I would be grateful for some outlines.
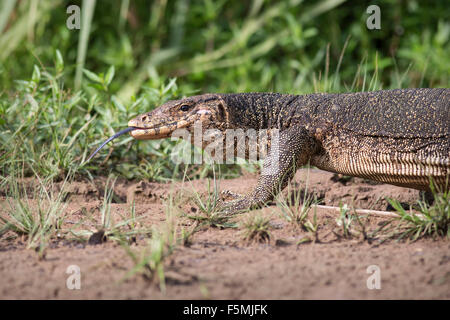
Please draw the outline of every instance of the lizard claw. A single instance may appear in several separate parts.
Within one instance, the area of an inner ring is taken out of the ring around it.
[[[243,213],[249,210],[256,205],[249,196],[240,196],[240,197],[234,200],[229,201],[221,202],[219,206],[221,212],[226,215],[233,215]]]
[[[236,200],[244,197],[244,196],[238,193],[232,192],[234,191],[226,190],[222,190],[221,192],[221,196],[225,199],[229,199]]]

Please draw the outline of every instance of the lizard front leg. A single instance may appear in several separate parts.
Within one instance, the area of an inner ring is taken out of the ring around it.
[[[272,140],[269,154],[264,160],[262,171],[254,190],[240,199],[227,202],[223,204],[223,211],[227,214],[235,214],[250,209],[260,207],[269,201],[282,190],[286,187],[288,183],[293,177],[297,169],[308,162],[315,149],[315,141],[304,128],[298,127],[294,127],[279,133],[278,139]]]

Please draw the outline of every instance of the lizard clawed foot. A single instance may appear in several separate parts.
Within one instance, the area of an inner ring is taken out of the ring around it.
[[[223,198],[226,199],[230,199],[235,200],[245,197],[242,194],[236,193],[232,191],[228,190],[222,190],[220,193]]]
[[[238,214],[250,209],[251,205],[251,199],[247,196],[239,194],[229,190],[222,190],[220,193],[222,199],[220,200],[219,207],[219,211],[223,214],[228,216]]]
[[[221,212],[226,215],[233,215],[245,212],[252,209],[253,208],[259,207],[259,206],[250,196],[246,195],[247,196],[242,196],[237,199],[229,201],[221,202],[220,206],[219,207],[220,212]]]

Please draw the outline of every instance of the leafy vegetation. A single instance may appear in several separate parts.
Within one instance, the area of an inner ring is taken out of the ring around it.
[[[299,226],[308,231],[314,231],[313,225],[308,218],[309,213],[313,206],[318,204],[320,202],[312,194],[308,194],[308,189],[306,188],[303,190],[297,187],[293,186],[293,183],[288,183],[286,196],[280,193],[276,196],[276,203],[281,211],[282,217],[295,226]]]
[[[1,225],[0,233],[10,230],[28,235],[29,247],[36,247],[60,230],[65,195],[63,191],[53,194],[49,186],[54,182],[112,174],[130,179],[144,179],[159,181],[214,177],[214,167],[208,164],[184,166],[171,161],[177,141],[136,141],[129,137],[117,140],[89,162],[85,161],[90,152],[109,136],[125,127],[130,118],[152,109],[168,100],[205,92],[273,91],[297,94],[316,92],[337,92],[412,87],[449,87],[450,72],[450,25],[447,4],[440,2],[382,0],[377,2],[381,9],[382,21],[381,30],[368,30],[366,25],[368,3],[341,0],[235,1],[165,1],[125,0],[103,1],[34,0],[26,1],[5,0],[0,2],[0,188],[11,198]],[[200,223],[221,227],[235,227],[227,218],[217,214],[217,192],[213,191],[204,200],[196,194],[197,204],[204,215],[192,218]],[[306,218],[313,199],[296,198],[293,203],[280,204],[286,219],[300,224],[317,235],[317,225]],[[428,222],[410,221],[417,227],[406,235],[449,232],[441,228],[434,212],[449,212],[441,204],[439,209],[421,209]],[[28,198],[20,184],[25,177],[38,177],[39,184],[32,198],[37,199],[39,210],[35,213],[23,198]],[[135,216],[116,226],[108,222],[110,199],[106,193],[103,213],[105,229],[111,237],[127,225],[135,223]],[[68,29],[68,5],[81,6],[81,29]],[[233,177],[245,170],[258,170],[252,165],[220,167],[221,177]]]
[[[211,183],[208,179],[207,192],[206,197],[202,197],[197,191],[193,190],[194,196],[194,200],[197,205],[199,209],[199,214],[193,215],[186,215],[190,219],[199,222],[199,227],[205,226],[210,227],[214,227],[222,229],[227,228],[235,228],[238,226],[231,221],[230,221],[232,217],[221,210],[221,202],[220,198],[218,185],[216,180],[214,177],[213,184],[213,190],[211,190]]]
[[[182,198],[171,193],[165,203],[165,207],[166,221],[157,227],[153,225],[150,238],[146,240],[146,245],[137,252],[126,241],[121,243],[127,254],[132,259],[134,266],[125,276],[125,278],[129,277],[135,274],[140,274],[146,279],[158,284],[161,292],[165,293],[166,276],[165,275],[164,263],[174,252],[180,245],[189,246],[190,238],[197,230],[196,226],[192,229],[188,231],[179,224],[180,213],[178,207]]]
[[[269,242],[271,238],[270,230],[272,227],[270,223],[270,219],[267,218],[260,215],[255,215],[248,218],[243,224],[242,236],[245,241],[250,242],[254,241],[255,242]]]
[[[423,237],[430,237],[434,238],[439,237],[445,237],[450,240],[450,191],[439,192],[435,190],[432,183],[433,202],[431,205],[424,200],[420,200],[417,202],[418,206],[418,212],[411,210],[408,211],[404,209],[398,200],[393,199],[389,199],[389,203],[393,206],[399,216],[397,220],[401,223],[387,231],[388,238],[405,239],[409,239],[413,241]]]
[[[382,18],[381,30],[368,30],[365,23],[367,4],[351,3],[342,0],[302,1],[297,0],[273,2],[256,0],[245,3],[238,1],[132,1],[118,0],[111,2],[96,1],[93,6],[80,1],[3,1],[0,19],[0,81],[2,89],[0,93],[0,172],[4,176],[9,174],[12,163],[22,160],[26,165],[26,175],[32,175],[33,170],[42,176],[63,178],[69,169],[77,175],[104,174],[111,171],[128,178],[145,178],[156,181],[182,178],[184,167],[173,163],[170,158],[175,142],[168,141],[138,142],[129,137],[116,142],[85,166],[80,166],[87,154],[108,136],[125,127],[129,119],[170,99],[203,92],[271,91],[295,93],[305,93],[321,91],[341,91],[424,86],[449,86],[450,63],[448,59],[450,27],[444,3],[379,1]],[[82,18],[81,30],[67,28],[67,7],[73,4],[80,6]],[[211,166],[191,166],[190,178],[211,176]],[[225,176],[234,176],[242,170],[236,166],[224,166],[222,171]]]
[[[5,214],[0,213],[0,235],[10,230],[20,236],[24,236],[27,243],[27,248],[34,249],[42,255],[50,239],[55,239],[62,236],[62,225],[65,219],[65,209],[67,204],[64,200],[67,194],[65,187],[69,177],[68,175],[60,187],[60,191],[56,190],[52,180],[42,178],[36,174],[37,185],[31,187],[24,182],[20,183],[18,180],[18,173],[16,172],[5,180],[7,181],[6,193],[8,197],[6,201],[7,206]]]

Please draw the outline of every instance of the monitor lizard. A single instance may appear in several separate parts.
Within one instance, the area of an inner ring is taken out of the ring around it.
[[[327,171],[369,179],[394,185],[430,191],[430,177],[438,190],[448,190],[450,169],[450,89],[444,88],[431,89],[423,88],[335,94],[322,93],[303,95],[295,95],[275,93],[251,93],[205,94],[167,102],[150,112],[140,115],[129,121],[128,128],[110,138],[107,142],[126,132],[136,139],[157,139],[168,138],[178,129],[185,129],[192,133],[196,123],[202,123],[203,134],[209,129],[218,130],[225,138],[227,130],[234,129],[277,130],[278,134],[276,143],[269,138],[267,142],[268,148],[257,184],[251,193],[223,205],[228,212],[237,212],[260,206],[269,201],[284,188],[300,166],[308,164]],[[92,157],[104,144],[91,155]],[[205,147],[205,141],[200,147]]]

